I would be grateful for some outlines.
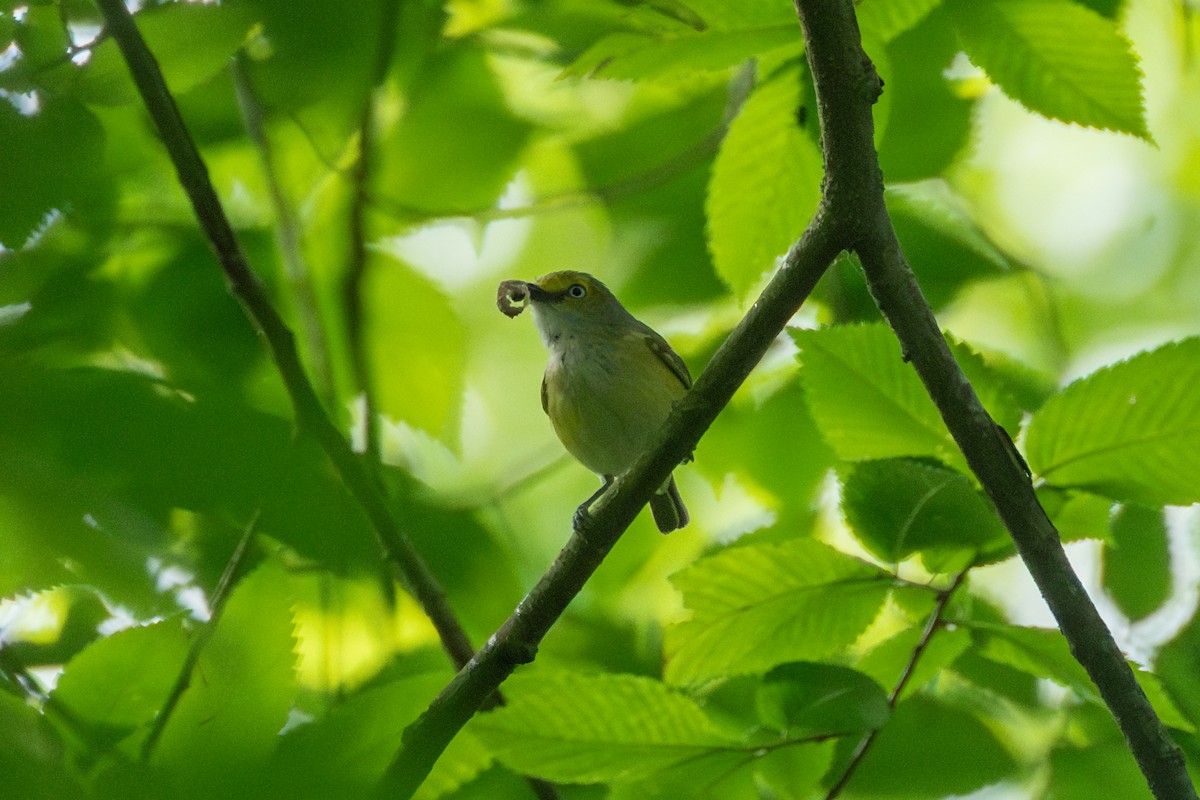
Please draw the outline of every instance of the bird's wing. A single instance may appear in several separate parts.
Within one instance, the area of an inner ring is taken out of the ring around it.
[[[541,403],[544,413],[549,414],[548,404],[547,383],[545,375],[544,374],[541,386]]]
[[[690,389],[692,385],[692,380],[685,362],[669,345],[662,337],[651,329],[647,328],[643,339],[649,348],[671,371],[680,381],[685,389]]]

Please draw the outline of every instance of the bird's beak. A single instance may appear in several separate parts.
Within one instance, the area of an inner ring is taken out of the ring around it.
[[[545,290],[537,284],[532,282],[526,282],[525,285],[531,299],[536,302],[546,302],[556,299],[555,295]]]

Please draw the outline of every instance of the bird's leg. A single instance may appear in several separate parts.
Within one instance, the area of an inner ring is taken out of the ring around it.
[[[611,475],[602,475],[603,483],[601,487],[581,504],[573,514],[572,523],[573,530],[577,533],[583,533],[591,517],[590,508],[616,481],[615,477]]]

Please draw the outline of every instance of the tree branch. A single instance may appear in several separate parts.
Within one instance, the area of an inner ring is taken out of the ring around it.
[[[1054,526],[1046,516],[1010,440],[991,419],[950,352],[934,316],[906,262],[883,201],[882,179],[873,142],[873,123],[870,106],[879,90],[878,76],[862,48],[851,1],[795,0],[805,35],[822,124],[822,141],[826,162],[824,201],[826,213],[838,220],[848,238],[841,243],[858,254],[872,295],[895,333],[975,475],[991,499],[1076,657],[1088,672],[1117,721],[1154,795],[1161,800],[1198,797],[1185,771],[1183,756],[1160,722],[1109,631],[1071,567]]]
[[[399,527],[377,485],[325,411],[299,360],[293,333],[279,315],[248,264],[221,205],[204,163],[156,64],[123,0],[97,0],[109,31],[116,40],[149,113],[156,126],[201,225],[214,250],[231,291],[268,348],[293,405],[298,430],[319,442],[345,485],[366,513],[387,560],[430,618],[453,662],[460,667],[469,660],[474,650],[448,604],[444,592],[407,536]]]

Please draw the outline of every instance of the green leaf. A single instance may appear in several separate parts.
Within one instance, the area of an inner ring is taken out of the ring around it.
[[[941,4],[944,0],[861,0],[854,6],[861,30],[883,41],[888,41],[914,27],[935,8]]]
[[[282,736],[277,750],[272,756],[270,773],[276,777],[273,786],[281,796],[314,800],[331,797],[366,797],[370,794],[400,745],[403,732],[444,686],[449,674],[439,671],[404,678],[364,691],[331,709],[329,713],[309,724],[297,727]],[[421,797],[437,796],[437,788],[447,793],[475,776],[490,763],[490,758],[473,734],[463,731],[445,752],[417,795]]]
[[[918,278],[922,291],[934,307],[940,307],[951,301],[960,288],[972,281],[997,275],[1012,269],[1009,259],[982,232],[957,195],[942,180],[932,180],[914,184],[890,185],[884,194],[887,208],[906,257]]]
[[[1118,31],[1114,22],[1070,0],[947,0],[967,55],[1008,95],[1036,113],[1066,122],[1129,133],[1150,140],[1144,116],[1138,61],[1128,40]]]
[[[1059,800],[1091,800],[1098,797],[1122,798],[1122,800],[1151,800],[1152,795],[1128,748],[1123,743],[1109,742],[1082,748],[1066,747],[1056,749],[1050,756],[1050,778],[1046,796]]]
[[[795,662],[776,667],[765,676],[757,697],[760,717],[774,728],[786,732],[792,738],[830,734],[850,734],[880,727],[886,722],[890,712],[887,696],[882,687],[863,673],[845,667],[818,663]]]
[[[477,720],[473,728],[497,759],[516,771],[556,781],[575,782],[626,781],[647,776],[680,763],[737,747],[738,742],[722,732],[694,701],[656,681],[641,677],[613,675],[587,676],[573,673],[526,675],[512,684],[507,705]]]
[[[1009,777],[1017,769],[1013,758],[984,724],[971,714],[922,696],[917,696],[898,704],[890,720],[877,737],[868,757],[863,760],[848,786],[852,792],[888,796],[941,797],[951,795],[964,795]]]
[[[434,56],[418,81],[402,118],[378,145],[378,162],[375,180],[387,203],[397,204],[418,213],[472,212],[492,205],[513,177],[518,158],[528,139],[529,125],[511,115],[484,51],[471,44],[448,46]]]
[[[228,67],[229,59],[244,44],[253,21],[253,5],[235,2],[219,4],[173,3],[149,6],[136,17],[137,25],[160,66],[171,90],[177,94],[183,93]],[[116,47],[115,43],[107,42],[100,47]]]
[[[160,709],[176,679],[187,653],[187,638],[178,624],[164,621],[151,625],[126,629],[96,641],[68,663],[53,693],[54,700],[79,718],[86,721],[97,731],[112,732],[117,739],[133,728],[150,721]]]
[[[173,772],[177,788],[187,787],[189,796],[218,796],[256,775],[274,746],[295,698],[295,645],[290,594],[285,570],[269,561],[242,580],[228,600],[216,628],[203,649],[189,685],[166,724],[151,761]]]
[[[884,572],[812,539],[799,539],[780,544],[735,547],[692,565],[672,578],[693,617],[668,629],[666,635],[667,680],[677,684],[696,683],[718,677],[757,673],[789,661],[818,659],[839,651],[851,644],[875,618],[890,589]]]
[[[1026,437],[1027,458],[1032,469],[1050,484],[1088,489],[1122,501],[1152,506],[1167,504],[1186,505],[1200,500],[1200,396],[1194,389],[1200,382],[1200,337],[1167,345],[1100,370],[1069,385],[1032,417]]]
[[[73,771],[66,758],[66,745],[46,717],[20,699],[6,691],[0,693],[0,771],[4,776],[5,795],[24,800],[58,800],[90,796],[71,775]]]
[[[857,538],[874,555],[885,562],[897,563],[918,552],[928,551],[925,560],[930,569],[946,559],[959,561],[959,570],[983,552],[1005,546],[1008,541],[1007,532],[990,505],[962,474],[933,465],[906,459],[858,462],[843,479],[842,510]]]
[[[1193,616],[1192,620],[1169,642],[1161,649],[1156,660],[1155,669],[1164,690],[1193,726],[1200,726],[1200,617]]]
[[[1171,594],[1171,562],[1167,531],[1162,510],[1129,505],[1118,510],[1111,520],[1109,539],[1104,543],[1102,585],[1123,613],[1132,620],[1144,619],[1161,606]]]
[[[922,627],[912,627],[901,631],[876,646],[858,661],[855,668],[881,685],[890,689],[895,686],[907,669],[923,635]],[[945,669],[971,647],[971,635],[961,627],[950,628],[942,626],[927,643],[905,687],[901,700],[918,691],[926,684],[937,679]]]
[[[770,27],[730,30],[683,31],[651,35],[628,32],[619,32],[609,35],[592,46],[564,71],[564,76],[620,79],[649,79],[718,71],[733,67],[758,54],[791,45],[799,52],[803,45],[799,26],[794,22]]]
[[[1100,703],[1099,694],[1086,671],[1072,655],[1065,639],[1058,630],[1013,626],[976,624],[975,630],[985,632],[985,640],[979,651],[982,656],[1041,678],[1047,679],[1072,690],[1085,699]]]
[[[24,115],[5,99],[0,99],[0,140],[5,143],[0,149],[0,174],[5,178],[0,183],[0,246],[17,250],[34,231],[38,229],[52,209],[70,214],[70,205],[88,198],[103,162],[103,129],[91,111],[70,97],[44,97],[36,113]]]
[[[887,116],[876,115],[880,133],[877,139],[880,163],[889,184],[927,179],[944,173],[956,160],[967,144],[971,128],[971,114],[976,101],[958,92],[946,73],[959,50],[959,44],[945,12],[938,10],[928,16],[916,26],[888,42],[877,67],[885,84],[885,96],[891,96]],[[924,276],[918,271],[923,289],[928,290]],[[924,266],[909,255],[916,267]],[[910,246],[901,238],[907,253]],[[887,0],[885,8],[894,5]]]
[[[389,258],[377,260],[365,276],[364,293],[366,321],[365,340],[371,363],[377,413],[427,431],[436,437],[456,441],[463,384],[467,334],[449,300],[438,287],[404,263]]]
[[[720,800],[739,800],[764,796],[784,800],[807,800],[829,767],[833,753],[834,742],[819,744],[790,745],[752,750],[744,747],[739,751],[721,751],[666,769],[640,781],[615,784],[609,796],[610,800],[675,800],[698,797]]]
[[[879,459],[905,455],[930,456],[955,463],[961,460],[937,411],[915,372],[902,360],[900,348],[892,332],[881,323],[792,332],[793,337],[800,348],[805,392],[818,427],[839,457],[848,460]]]
[[[713,166],[706,205],[709,247],[718,274],[739,296],[754,287],[801,234],[818,205],[823,164],[815,142],[803,130],[796,117],[803,101],[799,72],[789,70],[756,88],[731,124]]]

